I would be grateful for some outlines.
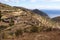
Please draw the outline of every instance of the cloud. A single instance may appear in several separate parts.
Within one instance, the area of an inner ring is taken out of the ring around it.
[[[60,0],[44,0],[42,1],[53,2],[60,2]]]
[[[20,2],[26,1],[28,0],[5,0],[3,1],[10,2],[17,2],[22,1]],[[33,2],[37,2],[39,0],[29,0],[27,1]]]
[[[47,9],[52,10],[60,10],[60,6],[58,5],[32,5],[28,6],[24,6],[31,9],[44,9],[49,10]]]
[[[60,0],[1,0],[3,1],[10,2],[14,2],[25,1],[36,2],[40,1],[41,3],[41,1],[44,2],[60,2]]]
[[[60,6],[55,5],[51,6],[53,5],[41,5],[36,8],[43,9],[54,9],[52,10],[56,9],[54,10],[59,9],[60,9]]]
[[[60,0],[29,0],[32,2],[38,2],[36,1],[45,2],[60,2]]]
[[[59,3],[53,3],[56,2],[60,2],[60,0],[2,0],[3,2],[6,1],[5,2],[10,4],[10,2],[12,6],[13,5],[21,6],[21,5],[28,8],[35,9],[33,8],[44,9],[60,9],[60,7]],[[37,2],[35,4],[31,4],[30,2]],[[28,5],[29,6],[26,5],[27,3]],[[23,2],[25,1],[25,3]],[[20,2],[21,2],[21,3],[20,4]],[[39,3],[38,4],[38,2],[39,2]],[[41,2],[42,2],[42,3],[41,4]],[[51,4],[51,2],[52,2],[52,3]],[[0,1],[1,1],[1,0],[0,0]]]
[[[51,0],[54,1],[60,1],[60,0]]]
[[[3,0],[6,1],[10,1],[8,0]]]
[[[1,0],[4,2],[17,2],[19,0]]]
[[[23,1],[27,1],[25,0],[1,0],[5,2],[17,3]]]
[[[23,2],[24,1],[29,1],[33,3],[34,2],[60,2],[60,0],[3,0],[1,1],[12,2],[16,2],[17,3],[21,1]]]
[[[37,0],[30,0],[30,2],[35,2],[39,0]]]
[[[20,0],[23,1],[27,1],[25,0]]]

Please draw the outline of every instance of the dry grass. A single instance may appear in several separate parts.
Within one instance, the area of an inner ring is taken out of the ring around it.
[[[7,38],[7,39],[4,39],[4,40],[60,40],[60,31],[40,32],[39,33],[23,33],[23,35],[19,35],[19,37],[14,36],[13,38]],[[3,40],[3,39],[2,40]]]

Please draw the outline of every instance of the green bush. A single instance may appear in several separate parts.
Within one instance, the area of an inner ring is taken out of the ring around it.
[[[38,28],[39,27],[33,26],[30,31],[33,32],[38,32],[39,31]]]
[[[24,30],[24,32],[29,32],[26,27]]]
[[[13,26],[15,24],[12,22],[8,24],[11,26]]]
[[[0,31],[6,28],[7,28],[7,26],[1,25],[0,27]]]
[[[18,36],[23,34],[23,30],[19,29],[21,30],[16,30],[15,35]]]

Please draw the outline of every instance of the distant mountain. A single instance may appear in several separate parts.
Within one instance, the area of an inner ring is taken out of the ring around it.
[[[49,18],[49,16],[44,12],[40,10],[36,9],[32,10],[32,11],[38,14],[47,18]]]

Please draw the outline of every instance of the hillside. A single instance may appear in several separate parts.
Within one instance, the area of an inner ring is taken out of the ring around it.
[[[59,22],[60,22],[60,16],[52,18],[54,21]]]
[[[32,10],[32,11],[38,14],[47,18],[50,18],[47,14],[40,10],[36,9]]]
[[[11,11],[18,10],[12,6],[1,3],[0,4],[0,10],[13,10]]]
[[[60,16],[52,18],[52,20],[59,24],[60,26]]]
[[[43,35],[45,32],[42,31],[52,31],[48,33],[48,34],[52,32],[55,32],[50,30],[56,29],[57,30],[58,29],[59,30],[60,29],[60,25],[51,20],[48,16],[48,15],[39,11],[38,13],[40,13],[40,14],[38,14],[35,12],[29,9],[26,8],[20,7],[19,8],[18,7],[11,7],[12,6],[6,5],[6,4],[2,4],[0,3],[1,6],[0,6],[0,9],[2,7],[2,9],[0,10],[0,14],[1,14],[1,19],[0,19],[0,38],[1,40],[5,40],[6,39],[6,40],[15,40],[15,39],[18,39],[18,40],[33,40],[33,38],[35,36],[35,33],[39,34],[40,35],[39,33],[41,32],[43,32]],[[28,36],[27,35],[29,35],[29,37],[32,37],[32,39],[28,39]],[[25,37],[26,36],[26,39],[24,39],[20,37]],[[19,37],[22,39],[19,39]],[[3,7],[2,5],[4,5]],[[26,33],[26,35],[25,34]],[[38,40],[36,39],[36,40]],[[5,8],[5,9],[4,8]],[[46,18],[47,17],[47,18]],[[58,34],[58,33],[57,34]],[[33,34],[33,35],[32,35]],[[52,34],[53,35],[53,34]],[[30,35],[31,35],[31,36]],[[44,40],[44,39],[43,40]]]

